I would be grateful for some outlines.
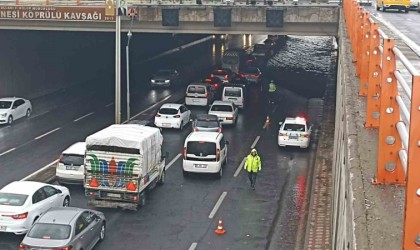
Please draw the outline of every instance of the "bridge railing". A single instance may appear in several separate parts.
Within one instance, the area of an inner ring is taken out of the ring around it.
[[[420,75],[418,71],[395,45],[395,40],[384,33],[366,10],[353,0],[346,0],[343,5],[346,24],[356,64],[356,72],[360,79],[359,90],[359,96],[366,96],[366,102],[367,106],[365,128],[379,128],[377,166],[377,174],[373,181],[374,184],[395,184],[406,185],[406,192],[403,239],[402,249],[419,249],[420,245],[420,106]],[[407,80],[397,68],[397,60],[402,63],[403,70],[408,71],[410,76]]]

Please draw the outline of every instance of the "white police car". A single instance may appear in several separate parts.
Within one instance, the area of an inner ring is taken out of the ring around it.
[[[311,130],[311,126],[308,127],[306,119],[300,117],[290,118],[292,117],[287,117],[284,122],[280,122],[279,125],[280,125],[278,137],[278,146],[283,147],[289,146],[293,146],[303,148],[308,148],[310,143]]]

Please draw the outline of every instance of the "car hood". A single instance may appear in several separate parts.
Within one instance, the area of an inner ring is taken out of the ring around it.
[[[26,235],[22,242],[24,244],[33,247],[53,248],[66,247],[69,242],[69,239],[63,240],[59,240],[43,239],[31,238],[27,236]]]

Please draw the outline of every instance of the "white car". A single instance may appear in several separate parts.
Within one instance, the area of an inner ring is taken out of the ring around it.
[[[232,102],[228,101],[214,101],[212,105],[209,110],[208,114],[212,115],[216,115],[219,119],[219,121],[223,124],[236,124],[238,117],[238,108]]]
[[[161,128],[178,128],[182,130],[183,128],[190,120],[191,111],[184,105],[182,104],[169,103],[162,105],[155,117],[155,126]]]
[[[0,232],[14,233],[18,235],[26,233],[37,219],[48,210],[53,207],[68,207],[70,204],[70,195],[69,191],[66,187],[37,182],[27,181],[15,181],[2,188],[0,191]]]
[[[12,124],[14,120],[16,120],[23,117],[30,117],[32,112],[32,106],[30,101],[22,98],[12,97],[8,97],[10,98],[0,98],[0,124]]]
[[[61,154],[59,159],[57,163],[56,172],[56,178],[59,183],[79,184],[83,184],[84,176],[84,157],[86,149],[86,142],[77,142],[68,148]]]
[[[308,127],[306,119],[299,117],[291,118],[287,117],[284,122],[280,122],[280,127],[278,137],[278,146],[283,147],[290,146],[294,146],[302,148],[308,148],[310,143],[311,127]]]

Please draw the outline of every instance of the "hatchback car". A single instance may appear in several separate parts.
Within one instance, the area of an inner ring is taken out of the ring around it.
[[[202,114],[198,114],[194,120],[192,122],[192,128],[193,132],[201,131],[208,132],[222,132],[222,126],[217,116],[215,115]]]
[[[162,105],[155,117],[155,126],[161,128],[178,128],[182,130],[183,128],[190,120],[191,111],[186,108],[183,104],[168,103],[163,105]]]
[[[303,148],[308,148],[310,143],[311,127],[308,127],[306,119],[299,117],[293,118],[287,117],[284,122],[280,122],[279,125],[280,125],[278,137],[278,146],[283,147],[289,146],[293,146]]]
[[[214,101],[214,102],[211,106],[209,111],[208,114],[212,115],[216,115],[219,119],[219,121],[223,124],[235,124],[237,123],[238,115],[238,109],[232,102],[228,101]]]
[[[150,81],[151,87],[168,87],[177,84],[180,80],[180,76],[177,70],[171,69],[161,69],[154,74]]]
[[[229,69],[217,69],[211,72],[211,77],[216,77],[223,81],[225,83],[227,83],[232,74],[232,71]]]
[[[249,67],[245,69],[241,72],[242,77],[246,78],[249,84],[250,83],[259,83],[262,75],[260,69],[256,67]]]
[[[55,207],[68,207],[70,204],[70,195],[69,191],[66,187],[30,181],[16,181],[9,184],[0,190],[0,232],[3,232],[19,234],[25,234],[36,220],[49,209]]]
[[[21,119],[19,118],[26,117],[30,117],[32,112],[32,106],[30,101],[22,98],[12,97],[8,98],[0,98],[0,124],[12,124],[14,120]]]
[[[223,87],[224,83],[220,78],[216,77],[213,77],[211,76],[204,79],[203,80],[204,83],[210,84],[215,91],[220,91]]]
[[[84,179],[84,157],[86,149],[86,146],[85,142],[77,142],[62,152],[58,160],[56,170],[56,178],[59,183],[78,183],[82,184]]]
[[[39,219],[32,227],[18,248],[23,250],[42,249],[47,249],[68,250],[73,249],[77,250],[81,249],[86,250],[92,250],[96,244],[105,239],[106,225],[106,220],[104,214],[101,212],[92,210],[70,207],[72,208],[57,208],[51,209],[42,216]]]

